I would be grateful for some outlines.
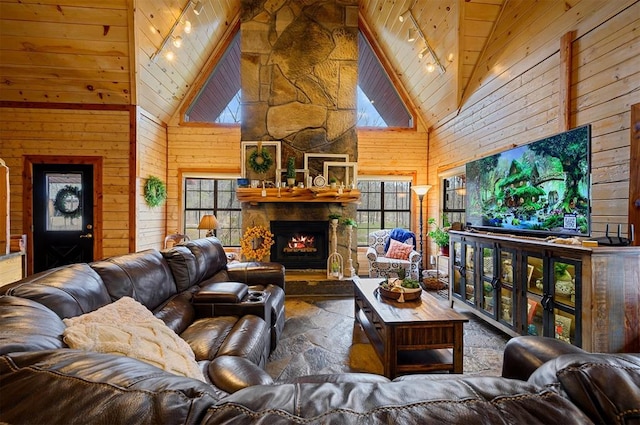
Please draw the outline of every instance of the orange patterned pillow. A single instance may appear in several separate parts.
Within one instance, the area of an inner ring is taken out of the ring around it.
[[[413,249],[412,245],[405,244],[395,240],[391,238],[389,248],[386,254],[386,257],[389,258],[404,260],[408,260],[409,256]]]

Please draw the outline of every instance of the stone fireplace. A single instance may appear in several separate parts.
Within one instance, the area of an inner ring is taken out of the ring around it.
[[[357,162],[356,103],[358,56],[358,0],[313,0],[302,2],[295,0],[268,2],[261,0],[242,1],[241,40],[241,61],[242,111],[241,141],[279,141],[281,145],[281,163],[286,165],[288,158],[294,158],[296,169],[303,169],[304,153],[347,154],[349,162]],[[308,223],[324,222],[328,226],[328,213],[337,213],[345,217],[355,218],[356,204],[336,201],[283,202],[271,201],[242,202],[242,222],[243,232],[247,227],[259,225],[270,229],[272,222],[294,221]],[[299,255],[293,266],[302,269],[326,269],[326,262]],[[347,263],[349,256],[348,237],[342,225],[337,229],[337,249]],[[351,247],[352,259],[357,270],[356,247]],[[310,169],[309,173],[313,178],[323,171],[318,169]],[[275,232],[276,239],[288,230]],[[329,243],[322,249],[328,252]]]

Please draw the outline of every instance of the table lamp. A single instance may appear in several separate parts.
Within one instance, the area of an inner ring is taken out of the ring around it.
[[[207,230],[206,237],[214,236],[214,231],[217,227],[218,223],[215,215],[211,215],[207,214],[208,215],[203,215],[198,226],[198,230]]]

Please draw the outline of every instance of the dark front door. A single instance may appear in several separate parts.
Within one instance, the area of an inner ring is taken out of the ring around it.
[[[34,255],[34,273],[67,264],[93,261],[94,242],[93,237],[93,165],[81,164],[33,164],[33,233]]]

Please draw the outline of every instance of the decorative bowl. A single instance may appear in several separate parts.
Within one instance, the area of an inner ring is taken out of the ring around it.
[[[379,287],[380,295],[389,299],[398,300],[402,294],[405,301],[409,301],[414,300],[420,298],[422,290],[421,288],[406,288],[398,286],[394,287],[400,289],[389,290],[381,286]]]

